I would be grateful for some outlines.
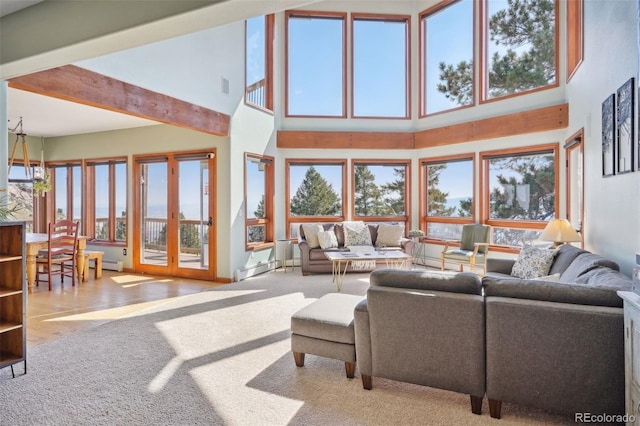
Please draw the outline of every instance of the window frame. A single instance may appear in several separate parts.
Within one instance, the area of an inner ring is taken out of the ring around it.
[[[561,0],[554,0],[555,17],[554,21],[555,41],[555,80],[553,83],[527,90],[498,97],[489,98],[489,85],[488,87],[490,59],[488,58],[489,50],[488,45],[489,41],[488,28],[488,2],[491,0],[481,0],[479,3],[479,31],[477,34],[480,40],[479,45],[480,52],[479,57],[479,86],[480,96],[479,103],[483,104],[516,97],[537,92],[559,87],[560,83],[560,67],[559,60],[560,40],[561,36],[560,31],[560,9],[559,4]]]
[[[248,62],[247,57],[248,53],[247,46],[247,20],[245,20],[245,72],[244,76],[245,86],[245,97],[244,95],[245,104],[263,111],[270,113],[274,113],[274,74],[273,70],[274,58],[274,52],[275,16],[271,14],[261,16],[265,19],[265,32],[264,36],[265,40],[264,52],[265,58],[265,83],[264,106],[250,101],[249,96],[252,90],[247,85],[247,66]],[[251,86],[256,86],[256,82]]]
[[[351,217],[355,220],[360,220],[366,222],[393,222],[404,223],[406,233],[408,231],[411,223],[411,205],[410,201],[411,195],[411,160],[405,159],[393,159],[389,160],[379,159],[353,159],[351,162]],[[355,207],[356,193],[355,173],[357,165],[388,166],[396,167],[404,165],[405,171],[405,186],[404,209],[404,215],[369,216],[361,216],[356,214],[356,205]]]
[[[130,212],[129,205],[129,166],[127,157],[106,157],[104,158],[94,158],[85,160],[85,218],[86,228],[84,233],[91,238],[91,244],[101,245],[118,246],[126,247],[129,240],[129,216]],[[95,239],[95,203],[96,199],[95,188],[95,172],[93,166],[109,165],[109,171],[108,175],[109,181],[109,215],[107,219],[108,225],[108,240],[103,240]],[[125,197],[126,203],[125,241],[116,240],[117,219],[118,219],[116,208],[116,184],[115,167],[119,164],[125,164]]]
[[[584,55],[584,0],[567,0],[567,18],[566,22],[567,28],[567,53],[567,66],[566,83],[568,83],[575,74],[582,63]]]
[[[7,162],[7,182],[8,186],[11,184],[18,184],[22,183],[31,185],[32,195],[32,214],[31,221],[25,220],[26,224],[26,232],[46,232],[46,226],[41,215],[44,207],[43,202],[44,198],[47,194],[36,197],[33,193],[33,186],[34,180],[30,178],[26,177],[23,179],[9,177],[9,167]],[[15,159],[10,167],[17,167],[24,168],[25,166],[24,160],[19,159]],[[31,173],[33,177],[36,166],[36,163],[30,163]],[[7,192],[7,203],[11,204],[11,198]],[[45,171],[48,171],[45,164]]]
[[[285,203],[286,225],[286,239],[292,238],[293,233],[291,228],[293,224],[304,223],[312,223],[316,222],[323,223],[328,223],[333,222],[338,223],[346,220],[347,204],[347,159],[312,159],[306,158],[302,159],[288,158],[285,161]],[[290,177],[290,169],[292,165],[297,166],[303,165],[308,167],[328,165],[335,166],[341,166],[342,177],[341,182],[342,186],[341,191],[341,205],[342,216],[292,216],[290,210],[291,204]]]
[[[74,178],[73,169],[79,166],[81,187],[80,192],[80,221],[79,232],[86,236],[86,218],[85,214],[86,194],[86,190],[82,190],[82,185],[86,183],[86,176],[84,168],[83,160],[70,160],[66,161],[54,161],[46,163],[46,168],[50,175],[52,188],[45,196],[46,204],[45,223],[54,222],[58,221],[56,212],[57,208],[56,199],[57,190],[58,186],[56,181],[58,178],[56,171],[58,169],[66,169],[67,173],[67,181],[65,187],[67,192],[65,206],[67,213],[64,218],[71,221],[77,221],[73,217],[74,198],[76,194],[74,194]]]
[[[476,190],[477,178],[477,161],[475,153],[463,153],[459,154],[424,158],[419,159],[420,170],[419,171],[419,228],[425,233],[426,241],[444,243],[443,239],[430,237],[428,233],[428,227],[429,223],[445,224],[471,224],[476,222],[477,202]],[[466,161],[471,160],[472,170],[472,179],[471,183],[472,191],[472,214],[470,218],[456,217],[430,216],[428,214],[428,182],[427,184],[428,173],[427,169],[429,165]]]
[[[449,7],[457,3],[462,0],[443,0],[437,4],[423,11],[418,14],[419,36],[418,58],[419,64],[419,76],[418,80],[419,86],[418,94],[419,104],[419,118],[423,118],[436,115],[468,108],[475,106],[477,99],[477,82],[476,73],[478,62],[477,53],[475,47],[478,36],[476,18],[478,11],[477,1],[473,1],[473,7],[472,18],[473,22],[472,35],[472,52],[473,69],[472,74],[472,100],[470,104],[447,109],[435,112],[429,112],[427,108],[427,98],[425,92],[427,85],[426,57],[425,53],[426,45],[426,19],[430,16],[440,12]]]
[[[251,251],[273,246],[275,243],[275,236],[274,225],[275,221],[274,214],[274,198],[275,176],[274,170],[275,164],[275,157],[245,152],[244,157],[244,206],[245,228],[244,232],[245,246],[245,251]],[[259,218],[249,217],[247,209],[247,196],[248,178],[247,163],[252,160],[265,165],[264,176],[264,218]],[[251,226],[265,226],[265,240],[258,242],[248,242],[248,231]]]
[[[411,15],[376,14],[370,13],[351,13],[350,26],[351,37],[350,68],[351,79],[350,80],[350,117],[360,119],[380,119],[405,120],[410,119],[412,114],[411,107],[412,102],[411,99]],[[355,54],[355,22],[359,20],[365,21],[396,22],[403,22],[405,25],[405,88],[405,116],[370,115],[355,115],[355,108],[356,103],[355,94]]]
[[[482,223],[493,227],[517,229],[520,230],[543,230],[548,222],[541,220],[524,220],[490,219],[490,192],[491,190],[489,168],[491,159],[523,156],[530,155],[538,155],[551,154],[554,158],[554,172],[555,176],[554,189],[554,218],[559,218],[560,188],[560,176],[559,172],[560,162],[559,143],[555,143],[527,146],[516,148],[493,150],[480,152],[481,174],[480,183],[481,217]],[[504,248],[512,250],[512,246],[497,245],[492,242],[492,246]]]
[[[325,118],[334,119],[347,118],[347,26],[347,12],[341,12],[312,11],[296,10],[287,10],[285,13],[285,22],[284,41],[285,45],[284,60],[284,116],[288,118]],[[290,71],[289,66],[289,59],[290,55],[289,46],[289,21],[291,17],[296,18],[300,17],[310,19],[338,19],[342,20],[342,44],[343,48],[342,55],[342,114],[337,115],[290,114],[289,95],[289,75]]]

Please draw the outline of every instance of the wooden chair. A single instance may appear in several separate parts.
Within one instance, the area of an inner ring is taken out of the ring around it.
[[[50,292],[52,288],[52,277],[58,275],[61,280],[61,286],[64,282],[64,277],[71,277],[72,286],[75,286],[77,271],[76,265],[77,259],[77,240],[79,223],[67,220],[63,220],[55,223],[49,223],[48,228],[48,246],[46,250],[41,250],[36,259],[37,266],[36,283],[39,287],[40,280],[48,282]],[[43,276],[47,277],[46,281]]]
[[[469,265],[471,273],[477,265],[483,268],[483,274],[486,274],[486,261],[489,249],[490,226],[478,224],[463,225],[461,237],[459,244],[459,248],[449,248],[450,242],[447,242],[441,253],[441,269],[444,270],[447,262],[454,263],[459,265],[459,269],[462,273],[464,265]]]

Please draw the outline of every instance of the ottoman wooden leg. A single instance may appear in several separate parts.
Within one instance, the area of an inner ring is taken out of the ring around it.
[[[305,353],[293,352],[295,362],[297,367],[303,367],[304,365]]]
[[[345,362],[345,369],[347,378],[354,378],[355,370],[355,363],[349,362]]]

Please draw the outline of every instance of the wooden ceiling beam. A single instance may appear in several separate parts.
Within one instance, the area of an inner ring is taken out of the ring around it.
[[[10,79],[8,83],[9,87],[112,111],[219,136],[229,136],[230,119],[228,115],[159,93],[148,90],[107,76],[72,65],[63,66]]]

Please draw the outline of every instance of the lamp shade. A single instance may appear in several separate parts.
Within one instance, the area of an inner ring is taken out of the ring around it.
[[[567,219],[552,219],[545,228],[539,238],[544,241],[550,241],[559,244],[567,242],[577,242],[581,241],[581,235],[575,230]]]

